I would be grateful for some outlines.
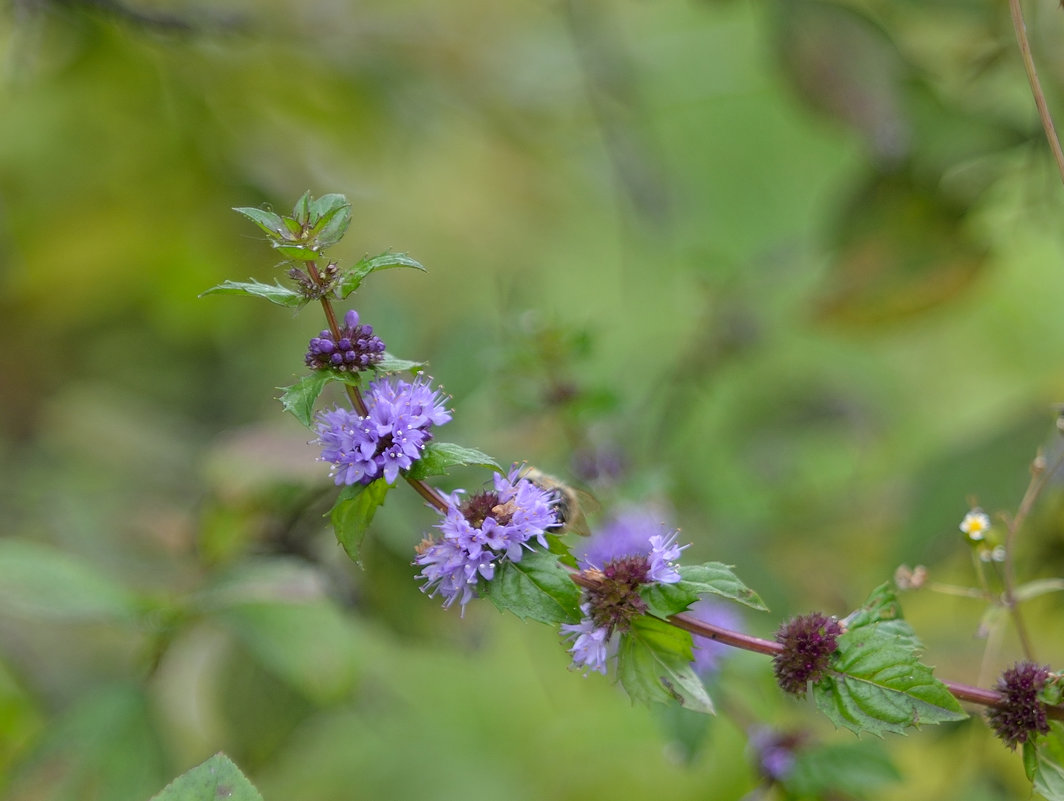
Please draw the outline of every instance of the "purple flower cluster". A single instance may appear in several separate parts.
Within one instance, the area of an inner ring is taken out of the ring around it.
[[[352,309],[345,314],[344,327],[340,329],[338,339],[328,330],[321,331],[319,337],[311,338],[304,362],[313,369],[331,369],[347,372],[355,372],[368,369],[383,358],[385,346],[381,339],[373,334],[372,325],[360,325],[358,312]]]
[[[676,545],[677,531],[667,535],[658,533],[664,528],[651,513],[633,511],[623,514],[605,526],[585,547],[581,560],[584,565],[601,574],[598,588],[586,590],[581,608],[584,617],[578,624],[562,624],[561,632],[571,643],[569,650],[573,659],[573,667],[605,673],[609,655],[616,647],[615,633],[622,633],[628,630],[633,619],[646,613],[647,607],[639,593],[641,586],[650,583],[672,584],[681,580],[675,564],[685,546]]]
[[[365,399],[368,413],[364,416],[340,407],[319,413],[317,417],[318,442],[322,445],[321,460],[333,463],[332,473],[337,485],[368,484],[382,475],[389,484],[396,480],[401,470],[409,469],[420,456],[426,444],[432,437],[431,426],[444,424],[452,418],[444,406],[442,396],[430,387],[427,379],[418,376],[412,381],[381,379],[370,383]]]
[[[431,596],[442,595],[445,607],[449,607],[457,600],[463,608],[474,595],[479,577],[491,581],[500,558],[519,563],[525,549],[530,549],[534,540],[546,549],[545,534],[558,524],[555,493],[520,477],[521,467],[513,467],[507,476],[494,475],[493,489],[476,493],[463,503],[459,492],[450,495],[444,518],[436,527],[442,532],[442,538],[423,540],[414,563],[422,568],[417,578],[423,581],[422,590]]]
[[[837,648],[837,639],[844,631],[837,620],[817,612],[797,617],[780,626],[775,636],[776,641],[784,647],[773,659],[774,674],[780,687],[786,692],[801,697],[805,696],[808,684],[822,679],[829,668],[830,658]]]
[[[1051,676],[1048,667],[1041,667],[1030,661],[1022,661],[1005,671],[998,681],[998,689],[1004,697],[1004,703],[987,711],[987,719],[998,736],[1011,750],[1039,734],[1045,734],[1050,731],[1045,705],[1040,701],[1039,694]]]

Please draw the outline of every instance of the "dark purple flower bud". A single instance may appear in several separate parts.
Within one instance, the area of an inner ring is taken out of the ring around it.
[[[1039,693],[1044,687],[1050,675],[1049,667],[1040,667],[1029,661],[1022,661],[1005,671],[999,679],[997,687],[1004,697],[1003,705],[988,710],[987,718],[998,737],[1011,749],[1038,734],[1045,734],[1050,732],[1045,706],[1039,698]]]
[[[311,339],[305,358],[306,364],[313,369],[333,369],[350,372],[366,369],[382,360],[385,348],[384,343],[377,337],[372,334],[372,326],[358,324],[359,316],[356,310],[351,309],[345,315],[344,320],[345,324],[336,338],[329,330],[322,331],[319,336]]]
[[[837,638],[844,632],[838,621],[819,613],[812,613],[804,616],[799,616],[780,626],[775,636],[776,641],[782,645],[784,649],[773,658],[775,676],[780,687],[786,692],[804,698],[809,682],[817,682],[822,678],[829,665],[829,661],[837,646]]]

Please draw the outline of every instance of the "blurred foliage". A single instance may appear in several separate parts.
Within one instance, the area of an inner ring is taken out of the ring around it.
[[[330,254],[347,262],[394,247],[425,263],[430,274],[393,270],[362,287],[357,307],[397,355],[424,360],[454,398],[447,439],[581,480],[607,509],[623,500],[671,507],[695,558],[731,562],[774,611],[746,621],[760,635],[794,611],[847,612],[902,562],[927,564],[935,580],[972,583],[968,552],[955,527],[972,499],[990,511],[1016,509],[1036,447],[1055,441],[1052,404],[1064,395],[1061,198],[1003,6],[989,0],[712,2],[390,3],[11,0],[0,14],[0,376],[0,795],[22,799],[142,799],[223,749],[268,798],[597,798],[651,792],[672,798],[741,798],[759,783],[743,730],[760,724],[814,731],[827,750],[810,753],[789,792],[806,798],[839,759],[851,769],[839,794],[1005,800],[1026,792],[1020,760],[992,741],[979,721],[888,742],[902,778],[872,756],[854,762],[852,738],[774,691],[767,659],[737,654],[719,679],[707,744],[692,749],[657,710],[632,709],[607,683],[569,673],[559,639],[477,603],[462,621],[417,592],[411,549],[434,519],[413,492],[391,492],[363,552],[365,571],[352,566],[321,520],[335,491],[273,390],[300,376],[305,345],[322,321],[247,299],[196,296],[224,279],[274,281],[274,255],[230,207],[286,208],[305,191],[346,193],[355,206],[349,236]],[[1018,654],[1012,634],[978,640],[979,602],[923,592],[903,599],[939,676],[985,685]],[[1059,482],[1054,480],[1021,539],[1018,570],[1025,579],[1064,574]],[[1033,0],[1027,10],[1037,60],[1058,120],[1064,112],[1064,18],[1051,0]],[[1046,594],[1025,606],[1042,661],[1063,666],[1060,594]],[[477,486],[486,474],[469,468],[446,486]]]

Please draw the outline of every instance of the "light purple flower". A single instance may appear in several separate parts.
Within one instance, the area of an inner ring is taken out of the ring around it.
[[[450,607],[456,599],[463,607],[474,595],[475,586],[480,579],[492,580],[497,563],[503,559],[519,563],[525,550],[532,548],[534,542],[547,548],[546,532],[558,524],[554,503],[556,499],[552,491],[546,490],[520,477],[520,466],[514,466],[507,475],[495,474],[492,489],[476,493],[463,503],[460,491],[447,496],[448,507],[437,527],[442,533],[441,539],[423,541],[414,563],[423,567],[417,578],[423,581],[422,590],[432,596],[439,594],[444,598],[444,607]]]
[[[332,474],[337,485],[366,484],[383,476],[389,484],[395,482],[401,470],[409,469],[420,456],[427,442],[432,438],[431,426],[446,423],[452,416],[444,406],[442,395],[430,387],[427,380],[418,375],[413,381],[382,379],[370,383],[365,399],[367,414],[363,417],[353,411],[339,407],[332,410],[319,412],[317,419],[318,441],[322,447],[321,460],[333,463]]]
[[[585,676],[590,669],[605,675],[610,633],[607,627],[596,626],[590,617],[590,603],[580,605],[585,617],[577,624],[562,624],[560,628],[563,635],[571,640],[572,644],[569,651],[572,655],[574,668],[584,668]]]

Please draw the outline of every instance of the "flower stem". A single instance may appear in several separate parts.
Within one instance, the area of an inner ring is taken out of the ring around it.
[[[1023,16],[1020,0],[1009,0],[1011,18],[1024,66],[1042,125],[1063,182],[1064,180],[1064,153],[1057,135],[1036,70]]]

